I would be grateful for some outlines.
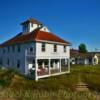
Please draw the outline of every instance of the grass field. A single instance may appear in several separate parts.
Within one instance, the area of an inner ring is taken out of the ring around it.
[[[51,77],[43,79],[40,79],[37,83],[36,81],[27,79],[19,73],[13,69],[8,69],[10,70],[4,69],[0,69],[0,97],[4,99],[0,99],[1,100],[6,100],[6,98],[10,98],[10,100],[45,100],[67,100],[97,100],[95,99],[99,96],[100,86],[100,67],[99,65],[95,66],[91,66],[77,65],[73,65],[75,66],[71,66],[71,72],[72,73],[63,75]],[[85,82],[84,83],[88,84],[89,91],[85,92],[81,92],[75,91],[75,85],[81,82]]]

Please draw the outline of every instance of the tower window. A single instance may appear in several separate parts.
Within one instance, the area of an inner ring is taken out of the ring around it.
[[[27,32],[28,30],[28,25],[23,25],[23,32]]]
[[[33,23],[31,23],[31,27],[33,27]]]

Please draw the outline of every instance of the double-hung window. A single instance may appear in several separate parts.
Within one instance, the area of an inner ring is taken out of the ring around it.
[[[64,48],[64,52],[66,52],[66,46],[64,44],[63,48],[64,46],[63,50]]]
[[[20,68],[20,60],[17,60],[17,68]]]
[[[18,52],[20,52],[20,45],[18,45],[17,50],[18,48]]]
[[[42,49],[41,47],[43,53],[44,51],[45,53],[46,44],[44,43],[42,43]]]
[[[54,44],[54,52],[57,52],[57,46],[58,45]]]
[[[33,52],[33,47],[30,47],[30,52]]]

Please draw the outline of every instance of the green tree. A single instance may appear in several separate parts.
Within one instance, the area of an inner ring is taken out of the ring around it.
[[[83,43],[82,42],[79,46],[79,52],[85,53],[89,52],[88,51],[85,44]]]

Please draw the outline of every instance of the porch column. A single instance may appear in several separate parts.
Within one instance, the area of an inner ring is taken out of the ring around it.
[[[37,76],[38,67],[37,58],[35,58],[35,81],[38,81],[38,74]]]
[[[49,59],[49,76],[51,73],[50,69],[51,65],[51,59]]]
[[[68,72],[70,72],[70,57],[68,60]]]
[[[55,69],[55,60],[53,63],[53,69]]]
[[[94,58],[92,58],[92,64],[95,65]]]
[[[59,65],[60,65],[58,60],[57,65],[57,69],[59,69]]]
[[[60,60],[59,65],[60,71],[61,73],[61,59],[58,60]]]
[[[66,64],[67,66],[67,62],[65,57],[65,67],[67,67]]]
[[[26,54],[27,56],[27,50],[25,50],[25,74],[28,74],[28,67],[27,58]]]
[[[43,60],[42,65],[43,70],[45,68],[45,64]]]

